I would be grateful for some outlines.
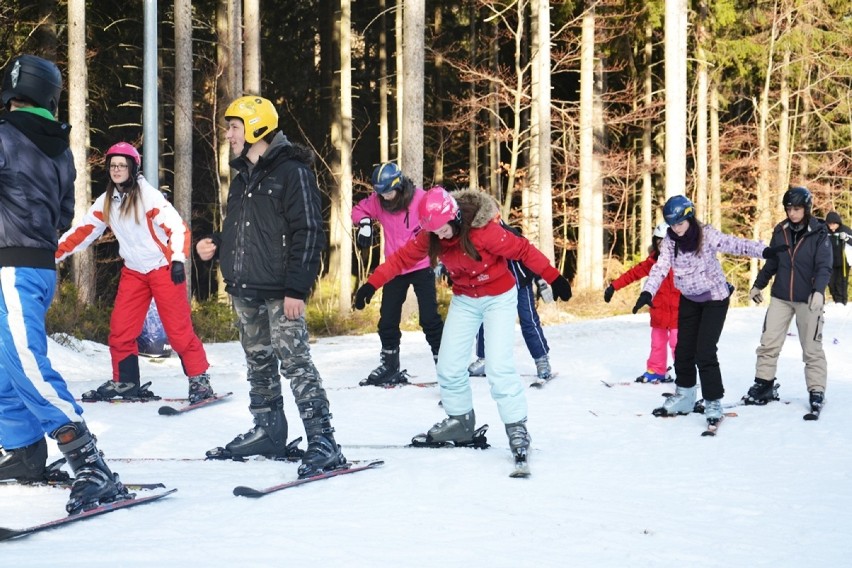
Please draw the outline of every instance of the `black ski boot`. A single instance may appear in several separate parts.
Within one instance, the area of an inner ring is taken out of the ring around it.
[[[742,399],[745,405],[765,405],[770,402],[779,400],[778,389],[780,385],[775,384],[775,379],[767,380],[756,378],[754,383],[750,388],[748,392]]]
[[[295,445],[287,445],[288,424],[283,411],[283,398],[279,395],[270,400],[252,393],[249,409],[253,416],[255,426],[245,434],[240,434],[225,446],[209,450],[206,455],[210,459],[232,459],[240,462],[246,457],[259,455],[272,459],[280,459],[284,460],[301,458],[303,452],[297,448],[298,440]]]
[[[297,403],[304,426],[308,443],[307,449],[302,459],[302,463],[298,470],[299,478],[305,478],[345,466],[347,462],[333,435],[334,429],[331,425],[332,416],[329,411],[328,402],[324,400],[312,400]]]
[[[11,450],[0,449],[0,480],[14,479],[21,482],[44,481],[46,477],[47,446],[44,436],[36,442],[27,446]]]
[[[371,372],[367,379],[360,381],[359,386],[388,386],[398,384],[403,384],[407,382],[405,371],[400,371],[399,348],[393,349],[382,349],[381,354],[381,362],[379,366]]]
[[[119,476],[111,472],[97,448],[95,440],[83,422],[71,422],[55,430],[51,435],[58,442],[60,451],[64,454],[71,469],[75,476],[66,509],[69,514],[74,514],[97,507],[104,503],[134,498],[134,494],[129,493],[119,480]]]
[[[818,415],[820,413],[825,401],[824,400],[824,393],[819,391],[810,391],[809,396],[809,402],[811,409],[813,413]]]

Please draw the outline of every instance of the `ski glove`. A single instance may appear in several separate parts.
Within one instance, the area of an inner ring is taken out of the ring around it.
[[[810,311],[818,311],[822,309],[824,305],[824,297],[823,293],[816,291],[812,291],[809,300],[808,304]]]
[[[553,290],[543,278],[539,278],[535,281],[538,287],[538,294],[544,303],[550,303],[554,302],[554,297]]]
[[[756,304],[761,304],[763,301],[762,290],[758,289],[759,288],[753,286],[749,292],[749,296],[750,300]]]
[[[185,268],[183,263],[175,261],[171,263],[171,279],[173,283],[177,285],[183,283],[186,279]]]
[[[762,255],[764,259],[772,259],[776,258],[778,253],[788,250],[789,246],[785,244],[781,244],[773,247],[767,247],[763,250]]]
[[[368,305],[377,289],[372,284],[366,283],[356,291],[354,306],[358,310],[363,310],[367,303]]]
[[[635,314],[644,306],[654,307],[652,301],[652,297],[650,293],[646,291],[640,292],[640,294],[633,308],[632,313]]]
[[[846,242],[850,238],[849,234],[846,233],[841,231],[841,232],[838,233],[838,238],[842,241]]]
[[[610,284],[605,290],[604,295],[604,299],[606,303],[610,302],[613,296],[615,291],[614,287]]]
[[[367,248],[371,246],[373,241],[372,228],[372,223],[370,218],[366,217],[359,222],[359,230],[356,239],[356,243],[359,248]]]
[[[572,296],[571,286],[567,280],[560,274],[550,285],[553,291],[553,294],[557,299],[568,302]]]

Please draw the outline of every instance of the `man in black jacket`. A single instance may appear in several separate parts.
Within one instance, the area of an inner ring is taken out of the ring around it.
[[[826,223],[833,253],[833,268],[829,284],[829,290],[834,302],[845,305],[847,301],[849,266],[847,252],[847,247],[852,247],[852,230],[843,224],[839,213],[832,211],[826,217]]]
[[[236,157],[230,164],[237,171],[230,186],[222,232],[199,241],[195,248],[202,261],[218,256],[226,288],[231,296],[239,321],[240,338],[246,357],[250,387],[250,409],[255,426],[225,446],[207,452],[212,458],[237,458],[252,455],[291,457],[294,450],[286,445],[288,426],[284,415],[279,368],[289,380],[309,443],[298,472],[301,478],[345,465],[346,461],[334,438],[328,399],[319,374],[311,359],[305,316],[306,299],[317,276],[325,240],[319,190],[311,166],[314,157],[309,149],[290,142],[278,129],[278,115],[271,101],[257,96],[245,96],[235,100],[226,110],[227,138]]]
[[[6,111],[0,118],[0,369],[0,443],[6,450],[0,457],[0,479],[44,480],[47,455],[45,434],[56,440],[75,476],[66,511],[75,513],[109,502],[132,497],[106,465],[82,417],[82,408],[76,403],[63,378],[52,366],[47,354],[46,314],[52,300],[56,285],[55,255],[59,230],[66,228],[73,217],[75,168],[69,144],[70,126],[56,120],[62,85],[61,71],[52,62],[32,55],[21,55],[12,59],[5,71],[2,86],[2,103]]]
[[[763,404],[778,399],[775,377],[779,357],[791,319],[795,318],[805,366],[805,378],[812,408],[818,413],[823,403],[827,380],[827,365],[822,343],[824,292],[831,273],[832,253],[825,224],[811,215],[813,201],[811,193],[805,187],[792,187],[782,196],[787,218],[774,228],[769,247],[787,245],[789,249],[768,260],[761,269],[749,294],[753,302],[760,303],[763,299],[761,291],[774,276],[771,292],[772,299],[766,312],[760,344],[757,350],[756,376],[755,383],[744,398],[746,404]]]

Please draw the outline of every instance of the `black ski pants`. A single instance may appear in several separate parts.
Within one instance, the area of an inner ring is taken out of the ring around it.
[[[438,355],[443,329],[443,321],[438,311],[436,294],[435,273],[430,267],[397,276],[383,286],[382,300],[378,325],[378,331],[383,349],[398,349],[400,345],[401,335],[400,327],[402,307],[407,295],[409,286],[412,286],[418,303],[419,313],[419,322],[434,355]]]
[[[835,266],[832,271],[829,283],[829,289],[833,302],[845,305],[847,302],[848,278],[848,267],[844,264],[841,266]]]
[[[676,385],[686,388],[695,387],[697,375],[700,379],[702,395],[705,400],[715,400],[723,398],[724,391],[717,352],[719,341],[729,306],[729,298],[719,301],[694,302],[681,295],[679,306],[678,329],[678,340],[675,352],[674,366],[676,374]]]

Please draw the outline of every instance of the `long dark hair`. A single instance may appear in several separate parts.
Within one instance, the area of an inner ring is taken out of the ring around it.
[[[121,188],[113,182],[111,177],[108,177],[106,192],[103,209],[104,223],[109,225],[114,194],[117,192],[124,195],[118,209],[118,215],[122,216],[132,212],[136,223],[140,223],[141,197],[141,190],[137,178],[135,168],[130,167],[130,176],[127,181],[121,184]],[[107,163],[107,170],[109,171],[111,159]],[[128,162],[132,161],[128,158]]]

